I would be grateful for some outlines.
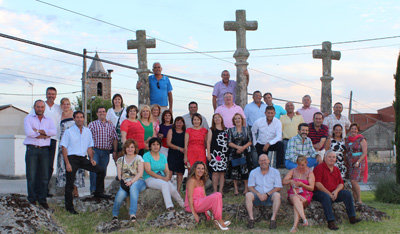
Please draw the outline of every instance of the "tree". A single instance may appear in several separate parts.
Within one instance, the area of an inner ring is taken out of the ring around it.
[[[99,97],[96,97],[93,99],[88,100],[87,105],[87,111],[88,109],[87,118],[87,123],[89,123],[92,121],[97,120],[97,114],[96,116],[97,108],[100,106],[102,106],[106,108],[106,110],[107,110],[112,107],[112,105],[111,100],[106,100]],[[82,100],[81,96],[77,96],[76,98],[76,102],[71,103],[75,106],[76,111],[77,110],[82,110]]]
[[[396,180],[397,184],[400,184],[400,52],[398,58],[397,63],[396,74],[394,75],[395,83],[395,99],[394,103],[395,117],[395,136],[396,156]]]

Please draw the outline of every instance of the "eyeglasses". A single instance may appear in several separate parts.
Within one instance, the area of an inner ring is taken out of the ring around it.
[[[158,81],[157,84],[157,88],[160,89],[160,85]]]

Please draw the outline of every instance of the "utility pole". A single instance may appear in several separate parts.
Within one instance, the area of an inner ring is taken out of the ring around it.
[[[86,61],[87,50],[85,49],[83,49],[83,65],[82,82],[82,110],[84,114],[85,122],[85,126],[87,122],[87,97],[86,93],[87,91],[86,87],[87,71],[87,59]]]
[[[353,122],[351,118],[352,104],[352,91],[350,91],[349,107],[349,110],[348,117],[351,122]]]

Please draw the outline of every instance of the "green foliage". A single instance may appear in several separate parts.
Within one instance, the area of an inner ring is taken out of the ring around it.
[[[384,179],[379,180],[377,184],[374,192],[376,201],[388,203],[391,203],[400,204],[400,185],[396,183],[397,182],[393,179],[384,178]]]
[[[399,54],[397,62],[397,66],[396,73],[394,76],[395,82],[395,99],[394,103],[395,117],[395,135],[396,155],[396,181],[399,185],[400,183],[400,54]]]
[[[106,109],[107,110],[112,107],[112,105],[111,100],[105,100],[99,97],[96,97],[94,100],[90,99],[87,102],[87,111],[88,109],[87,118],[87,123],[89,123],[92,121],[97,120],[97,114],[96,116],[97,108],[100,106],[104,106]],[[75,106],[75,110],[82,110],[82,100],[81,96],[77,96],[76,99],[76,101],[71,104]]]

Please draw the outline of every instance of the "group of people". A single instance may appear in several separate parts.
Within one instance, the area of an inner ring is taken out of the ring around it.
[[[350,179],[355,200],[361,203],[359,181],[367,178],[367,142],[359,133],[358,124],[351,124],[341,113],[343,107],[341,103],[335,103],[333,114],[326,117],[316,108],[311,106],[311,98],[308,94],[303,97],[303,107],[294,112],[294,103],[288,102],[284,108],[273,103],[272,93],[253,92],[253,101],[243,109],[234,103],[236,82],[230,79],[229,71],[224,70],[221,75],[222,80],[215,85],[212,100],[214,111],[210,128],[205,117],[198,113],[198,105],[195,101],[188,103],[189,114],[173,118],[172,110],[173,100],[171,84],[167,76],[161,74],[162,69],[160,63],[153,63],[153,75],[149,76],[150,99],[151,106],[143,105],[139,108],[134,105],[125,106],[121,94],[115,94],[112,99],[112,108],[98,107],[96,112],[98,119],[85,126],[84,114],[80,111],[73,112],[68,98],[61,99],[60,106],[54,103],[57,93],[56,88],[50,87],[46,90],[46,101],[36,100],[32,113],[25,118],[26,169],[29,202],[47,208],[48,185],[53,169],[56,140],[60,141],[57,162],[57,186],[65,188],[65,209],[73,214],[77,214],[73,206],[73,197],[78,195],[78,188],[84,186],[84,170],[90,171],[90,191],[97,198],[110,198],[104,191],[104,180],[111,152],[117,167],[117,177],[120,182],[120,187],[116,195],[112,212],[114,219],[118,219],[119,209],[126,196],[130,199],[130,220],[135,223],[139,193],[148,187],[161,190],[167,211],[174,211],[173,199],[198,220],[198,213],[206,213],[207,218],[213,217],[218,228],[227,230],[230,222],[222,220],[222,200],[225,177],[234,181],[234,194],[239,195],[238,182],[243,181],[250,228],[254,227],[253,205],[274,205],[270,228],[276,228],[276,217],[280,204],[280,189],[283,184],[289,184],[288,199],[294,206],[295,220],[292,231],[296,231],[300,218],[308,225],[303,208],[313,199],[322,202],[330,230],[336,228],[330,206],[333,201],[345,201],[346,207],[352,205],[353,199],[349,193],[343,193],[343,178]],[[180,195],[185,169],[189,170],[184,201]],[[271,160],[278,167],[291,169],[282,181],[278,170],[270,166]],[[204,186],[210,174],[214,193],[206,197]],[[352,207],[347,209],[351,224],[358,221]],[[170,180],[176,174],[176,187]],[[271,156],[270,151],[276,151],[276,159]],[[139,90],[143,86],[139,81],[136,86]],[[249,74],[245,71],[248,83]],[[346,137],[347,129],[351,134]]]

